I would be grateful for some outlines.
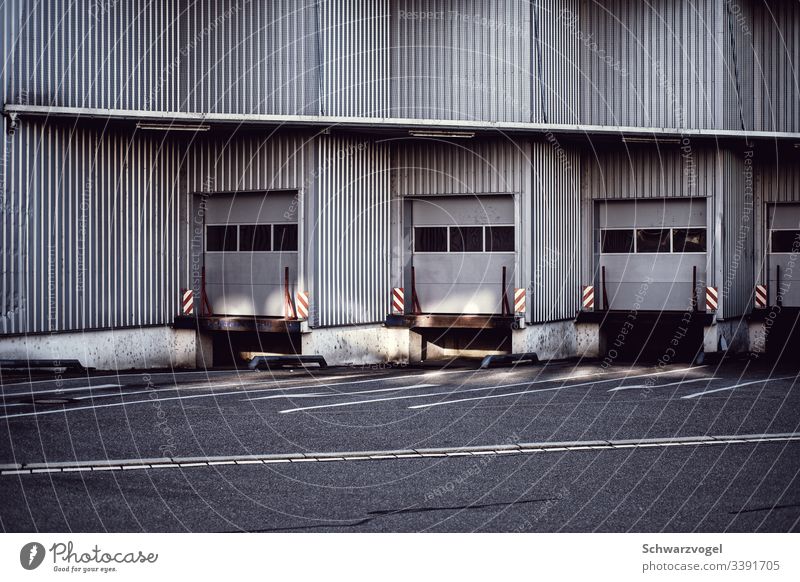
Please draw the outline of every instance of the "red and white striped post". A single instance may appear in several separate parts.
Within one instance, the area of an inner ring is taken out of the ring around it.
[[[309,307],[310,303],[309,296],[310,295],[308,291],[297,291],[296,296],[297,318],[301,320],[307,320],[309,313]]]
[[[194,312],[194,299],[193,290],[189,289],[184,289],[186,290],[182,290],[181,303],[181,311],[182,315],[192,315]]]
[[[707,311],[716,311],[718,307],[718,291],[716,287],[706,286],[706,305]]]
[[[756,285],[755,290],[755,307],[759,309],[763,309],[767,308],[768,304],[768,296],[767,287],[764,285]]]
[[[594,310],[595,298],[594,290],[594,286],[588,285],[590,286],[584,286],[582,292],[582,307],[584,311]]]
[[[514,313],[526,313],[526,288],[515,288],[514,295]]]
[[[398,315],[402,315],[405,311],[404,288],[397,287],[392,289],[392,295],[391,299],[392,313]]]

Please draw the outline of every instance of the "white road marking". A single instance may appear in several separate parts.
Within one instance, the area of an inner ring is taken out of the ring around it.
[[[773,378],[769,378],[746,382],[733,385],[691,394],[682,397],[682,399],[689,399],[698,397],[707,394],[731,390],[741,387],[757,384],[775,381],[788,380],[792,379],[797,380],[800,376],[797,375],[793,376],[789,376]]]
[[[471,401],[510,397],[542,392],[563,390],[569,388],[595,385],[595,384],[615,381],[619,381],[676,373],[699,368],[698,367],[681,369],[625,377],[623,378],[612,378],[608,379],[556,387],[532,390],[519,391],[506,394],[481,396],[477,397],[468,398],[410,406],[409,409],[419,409],[453,404]],[[515,385],[508,385],[505,387],[511,387]]]
[[[368,403],[389,401],[405,399],[420,398],[440,396],[452,396],[454,391],[424,394],[420,395],[407,395],[339,403],[289,409],[278,411],[282,413],[287,413],[318,409],[339,407],[356,405]],[[700,368],[694,367],[646,374],[581,383],[540,390],[519,392],[510,394],[477,397],[476,399],[503,397],[530,392],[559,390],[569,388],[613,381],[619,381],[653,376],[665,374],[671,374]],[[463,393],[492,390],[546,383],[561,382],[571,380],[568,378],[548,379],[485,387],[458,390],[458,393]],[[442,403],[438,403],[413,406],[408,408],[422,408],[450,403],[460,402],[474,399],[463,399]]]
[[[722,379],[720,378],[713,377],[711,378],[701,378],[685,380],[663,384],[649,386],[644,384],[629,386],[624,386],[610,389],[608,392],[612,392],[635,389],[660,388],[699,382],[709,382]]]
[[[336,392],[320,394],[304,395],[286,395],[282,397],[298,397],[305,396],[326,397],[347,396],[359,394],[373,393],[390,392],[432,387],[437,386],[436,384],[416,384],[409,386],[403,386],[388,388],[350,392]],[[247,401],[252,401],[270,399],[276,398],[276,396],[267,396],[244,399]]]
[[[362,383],[384,381],[392,381],[403,379],[429,376],[426,374],[414,374],[385,378],[375,378],[353,382],[341,382],[333,384],[322,384],[295,386],[284,388],[266,388],[255,390],[242,390],[227,392],[204,394],[187,395],[164,398],[157,398],[158,402],[229,396],[268,391],[311,390],[326,387],[346,386]],[[0,416],[0,420],[6,419],[46,415],[113,407],[152,403],[156,399],[149,399],[130,402],[121,402],[78,407],[74,407],[52,410],[13,414]],[[463,369],[458,371],[437,372],[437,374],[464,373]],[[152,392],[158,393],[164,389],[153,389]],[[261,382],[256,385],[269,385]]]
[[[116,384],[101,384],[99,385],[94,385],[78,387],[67,388],[30,392],[20,392],[3,394],[4,398],[9,398],[23,396],[31,396],[35,397],[39,395],[50,394],[58,394],[81,391],[119,387],[122,385]]]

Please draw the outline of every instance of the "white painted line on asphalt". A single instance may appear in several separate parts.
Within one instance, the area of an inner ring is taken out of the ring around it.
[[[465,389],[456,389],[455,391],[423,394],[419,395],[408,395],[362,400],[357,401],[293,408],[279,411],[280,414],[320,409],[341,407],[380,402],[441,396],[451,396],[455,394],[503,389],[519,386],[529,386],[537,384],[569,381],[569,378],[554,378],[509,384]],[[613,381],[620,381],[681,372],[701,368],[697,367],[643,374],[634,376],[627,376],[620,378],[612,378],[583,383],[558,386],[558,387],[508,394],[478,397],[474,399],[494,398],[535,392],[559,390]],[[413,406],[408,408],[423,408],[445,404],[460,402],[473,399],[462,399],[453,401]]]
[[[31,396],[35,397],[40,395],[53,394],[59,395],[60,394],[81,391],[94,390],[120,387],[120,384],[102,384],[98,385],[93,385],[58,389],[37,391],[19,392],[4,394],[5,398],[24,396]]]
[[[668,374],[672,374],[697,369],[697,367],[689,368],[629,376],[622,378],[613,378],[563,386],[530,390],[519,391],[506,394],[490,395],[438,402],[409,406],[408,409],[420,409],[454,404],[473,401],[512,397],[544,392],[557,391],[577,387],[592,386],[601,383],[641,378]],[[526,385],[522,383],[496,387],[498,388],[511,387],[518,385]],[[459,391],[462,392],[468,392],[472,390]],[[436,396],[443,395],[449,394],[437,394]]]
[[[711,377],[713,378],[701,378],[685,380],[663,384],[649,386],[644,384],[629,386],[624,386],[610,389],[608,392],[614,392],[635,389],[658,388],[701,382],[709,382],[722,379],[724,378]]]
[[[800,376],[800,375],[796,375],[792,376],[788,376],[782,377],[761,379],[737,384],[710,390],[690,394],[682,397],[682,399],[689,399],[699,397],[703,395],[715,393],[723,391],[734,390],[734,389],[751,385],[769,382],[787,380],[797,380]]]
[[[241,390],[229,392],[185,395],[172,397],[105,404],[65,408],[61,409],[4,415],[0,415],[0,420],[6,419],[67,413],[71,412],[123,406],[131,406],[139,404],[151,404],[156,400],[160,403],[171,401],[229,396],[270,391],[282,391],[308,389],[318,389],[324,387],[348,386],[354,384],[383,381],[392,381],[423,376],[428,374],[414,374],[387,378],[375,378],[353,382],[343,382],[332,384],[293,386],[285,388],[267,388],[255,390]],[[438,374],[463,373],[463,370],[440,372]],[[162,390],[152,390],[157,394]]]
[[[280,397],[288,398],[301,397],[327,397],[348,396],[360,394],[402,391],[438,386],[435,384],[416,384],[416,385],[368,390],[349,392],[337,392],[321,394],[297,395],[286,395],[259,397],[244,399],[246,401],[252,401],[279,398]]]

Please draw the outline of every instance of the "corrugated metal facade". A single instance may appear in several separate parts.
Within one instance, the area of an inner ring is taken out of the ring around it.
[[[610,0],[601,2],[583,2],[580,18],[583,82],[583,121],[588,124],[682,128],[716,128],[715,114],[717,110],[715,82],[721,62],[718,36],[721,19],[722,3],[718,0],[643,2],[628,0]]]
[[[460,193],[476,194],[484,193],[519,193],[528,191],[529,175],[527,171],[528,146],[523,142],[501,141],[454,141],[432,140],[414,140],[396,143],[394,183],[397,195],[404,196],[441,195]]]
[[[580,246],[575,238],[581,227],[580,190],[580,155],[578,151],[547,143],[533,143],[530,161],[532,173],[530,219],[530,247],[531,274],[528,292],[528,321],[536,323],[573,318],[579,307],[580,269]]]
[[[755,129],[766,131],[800,131],[800,34],[800,5],[796,2],[775,2],[764,0],[752,0],[754,16],[752,37],[756,53],[753,80],[755,92],[755,108],[756,112]]]
[[[321,136],[319,140],[319,170],[314,219],[309,225],[313,242],[311,248],[314,256],[311,323],[321,326],[335,326],[382,322],[389,311],[390,292],[390,154],[387,145],[375,141]]]
[[[185,269],[187,205],[180,191],[181,147],[158,136],[143,136],[58,125],[23,123],[12,139],[2,225],[2,333],[25,333],[162,324],[172,321],[179,308],[179,293]]]
[[[317,10],[314,2],[286,0],[242,3],[220,0],[203,0],[194,2],[134,0],[130,2],[6,2],[5,7],[15,42],[10,94],[14,103],[77,107],[226,113],[317,114],[319,105],[319,51],[317,35]]]
[[[743,316],[751,311],[754,286],[754,240],[756,231],[754,202],[755,194],[755,171],[752,154],[725,150],[720,152],[722,168],[722,262],[722,279],[716,281],[721,297],[721,318],[726,319]]]
[[[396,117],[442,119],[477,119],[495,121],[541,121],[539,102],[532,103],[530,92],[531,37],[530,32],[530,3],[516,0],[485,2],[478,0],[407,0],[393,3],[391,21],[392,83],[392,115]]]
[[[389,0],[329,0],[322,3],[321,17],[323,74],[322,79],[323,105],[320,113],[327,115],[373,117],[389,117]]]

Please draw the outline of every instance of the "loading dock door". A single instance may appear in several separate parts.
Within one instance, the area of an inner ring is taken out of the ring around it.
[[[800,275],[800,262],[798,258],[800,254],[800,204],[773,204],[768,207],[768,274],[769,305],[775,305],[779,288],[781,291],[783,307],[800,307],[800,282],[795,281]]]
[[[289,267],[289,280],[293,292],[298,275],[298,249],[297,192],[217,193],[208,196],[205,213],[205,244],[206,292],[215,315],[284,317],[284,284],[285,268]]]
[[[512,195],[419,197],[410,201],[412,232],[412,261],[416,275],[416,288],[422,312],[445,314],[501,314],[502,286],[502,269],[506,267],[506,292],[512,304],[516,256],[515,251],[515,230],[514,201]],[[406,288],[411,289],[411,281],[406,281]]]
[[[691,307],[692,296],[693,268],[696,268],[697,304],[700,311],[705,311],[705,298],[708,240],[706,220],[706,199],[675,199],[637,201],[605,201],[596,203],[598,232],[595,240],[599,266],[597,273],[597,288],[602,295],[602,268],[605,267],[609,310],[632,310],[685,311]],[[598,304],[602,305],[602,296],[598,296]]]

